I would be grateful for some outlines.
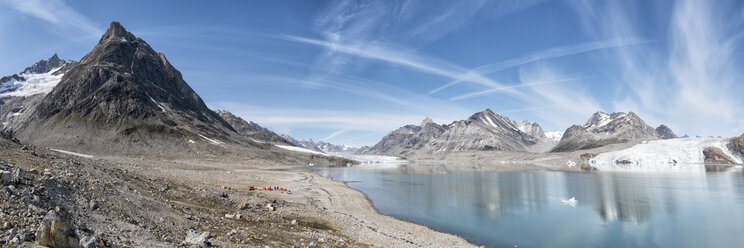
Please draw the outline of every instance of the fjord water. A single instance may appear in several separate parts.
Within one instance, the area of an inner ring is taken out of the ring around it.
[[[341,181],[348,181],[349,186],[365,193],[380,213],[427,226],[440,231],[459,235],[475,243],[493,247],[739,247],[744,243],[744,174],[739,167],[726,172],[706,173],[655,172],[651,173],[635,172],[566,172],[544,171],[510,172],[485,171],[476,169],[455,171],[423,165],[400,165],[366,164],[360,166],[341,168],[317,168],[314,172]],[[578,201],[575,207],[564,204],[562,200],[573,197]]]

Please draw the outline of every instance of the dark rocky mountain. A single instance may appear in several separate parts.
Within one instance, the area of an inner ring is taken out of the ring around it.
[[[599,147],[609,144],[619,143],[642,140],[652,140],[659,139],[659,135],[656,130],[646,124],[642,119],[632,112],[626,113],[620,112],[609,114],[599,111],[594,114],[583,126],[573,125],[566,130],[558,144],[551,150],[554,152],[561,152],[588,149]]]
[[[238,134],[216,113],[208,108],[201,99],[183,79],[180,72],[174,68],[162,53],[157,53],[143,40],[128,32],[117,22],[112,22],[109,28],[96,45],[81,61],[62,76],[61,81],[23,117],[22,124],[12,127],[11,131],[13,135],[26,142],[50,147],[73,148],[104,153],[115,151],[119,153],[155,153],[192,152],[194,146],[220,145],[237,141]],[[28,69],[35,72],[51,67],[55,64],[51,62]]]
[[[667,126],[662,124],[658,127],[655,130],[661,139],[669,139],[678,138],[678,136]]]
[[[546,137],[541,127],[535,123],[525,121],[518,123],[506,117],[494,113],[489,109],[479,112],[464,120],[454,122],[448,125],[439,125],[433,122],[430,118],[426,118],[420,125],[408,125],[400,128],[390,133],[374,146],[361,152],[365,154],[372,154],[404,156],[417,152],[426,152],[473,151],[482,150],[489,151],[493,150],[502,151],[529,151],[531,147],[546,142]]]
[[[224,110],[216,110],[215,112],[221,117],[240,134],[246,137],[255,141],[262,142],[266,142],[274,144],[289,145],[294,145],[293,143],[277,134],[263,127],[252,121],[247,121],[239,117],[234,115],[228,111]]]

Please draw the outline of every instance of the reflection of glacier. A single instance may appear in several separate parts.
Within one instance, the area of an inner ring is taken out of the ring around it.
[[[667,244],[672,247],[730,247],[744,239],[732,234],[744,233],[744,215],[740,211],[744,206],[744,174],[740,168],[720,173],[658,173],[601,172],[595,173],[563,172],[506,172],[484,171],[474,165],[469,172],[463,167],[455,170],[446,166],[409,164],[394,166],[361,166],[346,168],[315,169],[321,174],[332,177],[336,180],[353,181],[350,185],[366,194],[380,213],[433,227],[438,230],[457,234],[484,244],[500,247],[514,246],[543,247],[553,244],[571,247],[639,246]],[[561,200],[575,197],[578,203],[575,208],[563,205]]]
[[[422,169],[416,165],[389,165],[365,165],[349,168],[324,169],[320,174],[344,181],[361,181],[360,185],[351,184],[369,195],[374,204],[384,212],[388,209],[399,211],[392,215],[407,215],[412,218],[436,215],[447,211],[449,216],[457,216],[461,219],[481,218],[495,220],[515,214],[526,212],[540,212],[550,208],[562,207],[561,200],[574,197],[579,201],[577,208],[592,208],[606,222],[618,221],[638,223],[644,223],[656,213],[674,214],[680,202],[689,197],[706,197],[710,174],[683,174],[606,172],[598,173],[528,172],[493,172],[477,171],[452,173],[443,167],[427,165],[429,170]],[[715,187],[737,190],[735,184],[741,180],[720,180],[741,175],[741,169],[730,172],[713,174]],[[697,189],[690,191],[680,191],[681,188]],[[731,194],[743,194],[739,190]]]
[[[743,163],[740,159],[732,154],[726,146],[728,140],[720,138],[681,138],[676,139],[648,141],[623,150],[603,153],[588,161],[590,165],[597,168],[602,171],[678,171],[685,172],[704,173],[706,169],[702,165],[704,161],[704,157],[702,151],[707,147],[716,147],[722,149],[727,155],[738,163]]]

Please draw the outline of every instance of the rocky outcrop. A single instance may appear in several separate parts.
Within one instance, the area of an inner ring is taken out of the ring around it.
[[[735,161],[724,153],[722,149],[715,147],[706,147],[703,151],[705,166],[706,171],[723,171],[727,170],[733,166],[728,166],[728,164],[732,164],[736,163]]]
[[[262,142],[266,142],[274,144],[293,145],[291,142],[277,134],[251,121],[247,121],[239,117],[234,115],[228,111],[224,110],[216,110],[215,112],[221,117],[232,127],[241,135],[247,138],[252,139],[256,141]]]
[[[546,141],[546,137],[541,127],[535,123],[525,121],[518,123],[506,117],[496,114],[489,109],[477,113],[464,120],[454,122],[447,125],[440,125],[427,118],[419,125],[408,125],[400,128],[390,133],[374,146],[364,151],[364,154],[376,154],[402,156],[416,152],[478,151],[526,151],[531,147],[539,143]]]
[[[57,207],[53,210],[49,210],[47,214],[43,219],[36,233],[36,243],[43,246],[63,248],[77,248],[79,244],[78,238],[72,228],[71,224],[68,219],[67,212]]]
[[[669,139],[678,138],[678,137],[668,126],[661,124],[663,125],[661,125],[655,129],[660,139]]]
[[[704,158],[704,162],[706,163],[717,164],[731,164],[735,163],[735,161],[725,154],[722,149],[721,149],[717,147],[706,147],[703,151]]]
[[[573,125],[566,130],[558,144],[552,150],[552,152],[563,152],[595,148],[610,144],[644,140],[651,140],[660,139],[656,130],[646,124],[642,119],[632,112],[626,113],[620,112],[609,114],[600,111],[595,113],[583,126]]]
[[[727,147],[734,155],[739,157],[740,159],[744,160],[744,134],[740,135],[742,136],[736,137],[731,139],[727,145]]]

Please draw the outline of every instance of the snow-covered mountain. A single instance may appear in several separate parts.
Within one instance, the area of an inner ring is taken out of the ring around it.
[[[552,151],[557,152],[570,151],[593,148],[615,143],[621,143],[636,140],[655,140],[661,138],[655,129],[647,125],[642,119],[632,112],[626,113],[620,112],[609,114],[600,111],[593,114],[591,118],[582,126],[574,125],[568,128],[564,133],[560,141]]]
[[[27,110],[38,102],[44,95],[52,90],[60,81],[65,73],[77,64],[77,61],[59,59],[58,55],[56,54],[46,60],[42,60],[26,68],[20,73],[0,78],[0,107],[0,130],[7,131],[16,121],[21,119],[20,116],[28,112]]]
[[[50,92],[59,82],[64,74],[78,62],[71,60],[63,60],[59,59],[58,55],[55,54],[47,60],[42,60],[29,67],[25,68],[21,73],[0,78],[0,97],[25,96],[30,96],[38,94],[44,94]]]
[[[310,150],[324,153],[328,154],[339,153],[356,153],[359,149],[359,148],[343,145],[332,144],[327,142],[321,141],[316,142],[311,139],[307,140],[298,140],[286,134],[283,134],[280,136],[287,140],[292,144],[296,146]]]
[[[424,119],[420,125],[408,125],[391,132],[374,146],[360,152],[366,154],[404,156],[416,152],[476,151],[480,150],[489,151],[493,150],[504,151],[528,151],[536,145],[550,141],[538,124],[524,121],[518,123],[506,117],[494,113],[489,108],[484,111],[476,113],[465,120],[457,121],[447,125],[440,125],[435,123],[429,118]]]

